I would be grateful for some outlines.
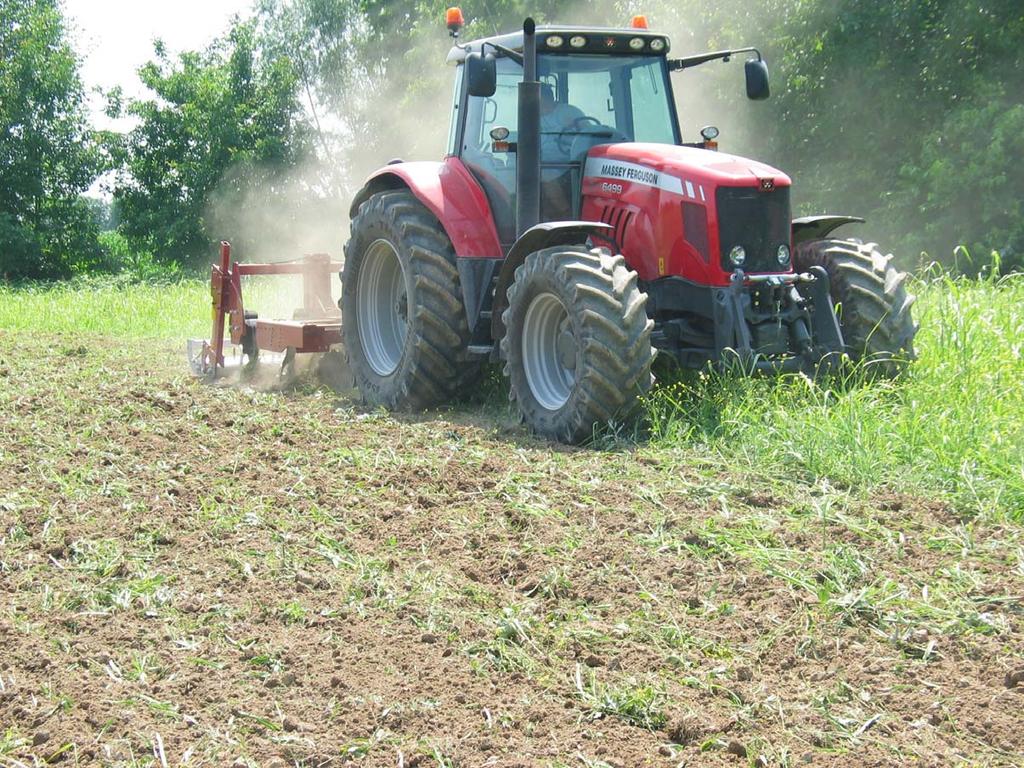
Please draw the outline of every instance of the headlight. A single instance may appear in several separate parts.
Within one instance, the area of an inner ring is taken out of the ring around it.
[[[657,52],[664,50],[665,46],[665,40],[658,38],[651,40],[650,45],[651,50]]]
[[[551,48],[559,48],[564,44],[564,40],[561,36],[557,35],[551,35],[546,38],[546,45]]]
[[[743,266],[746,257],[745,250],[742,246],[736,246],[731,249],[729,256],[731,263],[735,266]]]
[[[780,266],[788,266],[790,262],[790,250],[787,244],[781,244],[777,251],[777,261]]]
[[[587,41],[584,36],[577,35],[570,38],[569,45],[575,48],[581,48],[585,46]]]
[[[641,50],[644,46],[644,39],[642,38],[636,37],[629,40],[629,47],[634,50]]]

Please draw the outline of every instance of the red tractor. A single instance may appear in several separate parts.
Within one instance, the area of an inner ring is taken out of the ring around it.
[[[746,372],[818,371],[845,358],[868,360],[882,373],[894,374],[913,354],[914,325],[902,274],[875,245],[829,237],[839,225],[862,220],[844,215],[790,219],[790,177],[764,163],[717,152],[717,129],[704,128],[700,141],[684,142],[677,116],[670,73],[748,52],[745,89],[750,99],[768,98],[768,69],[752,47],[670,59],[670,41],[638,17],[628,29],[537,26],[528,18],[519,32],[453,45],[447,60],[456,69],[451,128],[443,162],[392,162],[372,175],[354,199],[342,278],[342,331],[352,373],[366,403],[404,411],[441,404],[475,384],[483,361],[501,361],[523,421],[541,436],[574,443],[592,436],[595,425],[627,417],[652,383],[651,365],[657,353],[690,368],[735,363]],[[462,13],[451,9],[448,26],[457,38]]]

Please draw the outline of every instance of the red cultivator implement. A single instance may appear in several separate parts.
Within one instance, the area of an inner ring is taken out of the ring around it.
[[[221,242],[219,263],[213,266],[211,276],[212,318],[212,333],[209,341],[189,339],[188,356],[191,368],[197,376],[214,379],[231,369],[245,366],[255,365],[262,351],[276,353],[286,370],[290,367],[297,353],[328,353],[332,346],[341,343],[341,314],[331,295],[330,279],[342,266],[325,254],[313,254],[296,261],[280,263],[240,263],[232,261],[230,243]],[[302,275],[303,303],[292,320],[261,320],[256,313],[245,308],[242,291],[242,277],[268,275]],[[233,349],[226,353],[225,329]]]

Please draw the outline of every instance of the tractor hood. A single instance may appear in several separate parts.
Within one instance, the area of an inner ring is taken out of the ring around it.
[[[789,186],[791,182],[789,177],[781,171],[758,161],[705,149],[653,143],[622,143],[595,147],[589,152],[584,175],[587,180],[617,181],[653,187],[705,202],[717,186],[744,186],[757,187],[771,179],[772,187]]]
[[[783,172],[757,161],[705,149],[662,144],[626,143],[593,147],[588,154],[583,175],[581,216],[584,220],[605,222],[614,228],[614,246],[619,249],[644,281],[668,276],[681,277],[699,285],[728,286],[733,270],[727,255],[734,246],[742,245],[746,252],[745,271],[753,273],[789,272],[788,264],[781,269],[776,255],[780,246],[791,247],[790,180]]]

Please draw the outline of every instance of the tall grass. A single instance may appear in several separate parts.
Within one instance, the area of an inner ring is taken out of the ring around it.
[[[12,288],[0,287],[0,330],[66,334],[91,333],[128,338],[167,338],[209,334],[210,322],[210,304],[209,283],[195,279],[163,283],[147,283],[129,284],[114,280],[97,281],[93,280],[51,284],[41,283]]]
[[[656,389],[647,403],[656,445],[700,447],[739,465],[859,487],[887,486],[950,499],[967,515],[994,510],[1024,521],[1024,275],[973,279],[933,275],[916,283],[916,316],[922,326],[916,344],[918,359],[897,381],[874,381],[859,373],[842,382],[816,382],[802,376],[750,379],[711,373],[685,375]]]
[[[78,279],[62,283],[35,283],[13,287],[0,285],[0,331],[46,332],[62,334],[92,333],[125,338],[179,339],[208,337],[211,331],[211,304],[209,279],[194,278],[153,282],[136,282],[113,278],[99,279]],[[302,303],[300,279],[295,277],[271,277],[247,280],[242,289],[247,307],[258,311],[262,317],[287,317]],[[340,285],[333,285],[334,293],[340,292]]]

